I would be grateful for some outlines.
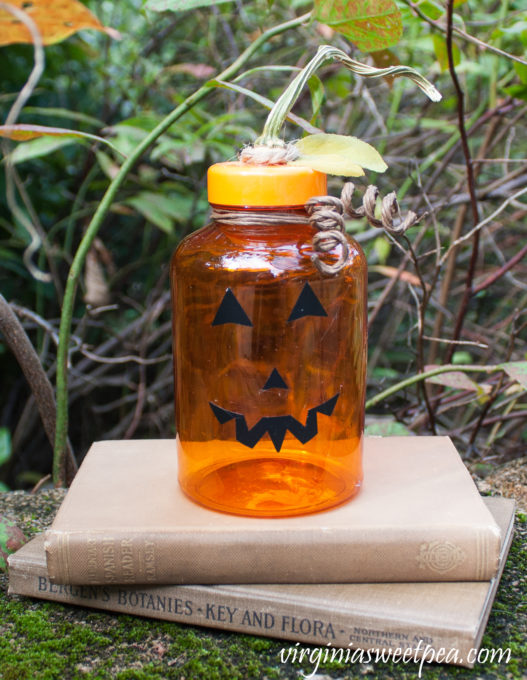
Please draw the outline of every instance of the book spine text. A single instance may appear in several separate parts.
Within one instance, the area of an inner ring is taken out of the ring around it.
[[[197,533],[177,538],[169,534],[159,533],[114,535],[102,533],[47,531],[45,546],[49,579],[55,583],[98,585],[131,584],[290,583],[329,583],[407,581],[419,582],[436,581],[487,581],[497,573],[500,536],[476,527],[455,533],[430,531],[425,539],[390,535],[387,541],[376,539],[375,544],[362,534],[358,536],[344,535],[323,540],[325,536],[318,536],[316,542],[285,537],[275,542],[251,538],[250,545],[236,536],[219,533],[212,538]],[[284,550],[285,539],[290,540],[288,549]]]
[[[466,660],[473,641],[466,633],[448,631],[426,624],[413,625],[407,621],[386,620],[366,612],[344,612],[283,601],[271,602],[247,593],[235,594],[231,590],[208,586],[154,586],[149,588],[120,586],[58,585],[51,582],[44,573],[32,573],[11,567],[9,581],[9,595],[22,595],[98,609],[137,615],[188,624],[210,627],[316,645],[323,648],[357,649],[414,654],[419,659],[426,650],[457,650],[458,665],[472,666]]]

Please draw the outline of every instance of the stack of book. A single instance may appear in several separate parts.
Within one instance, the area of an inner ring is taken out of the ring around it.
[[[284,519],[254,519],[212,512],[193,503],[178,489],[176,449],[172,440],[106,441],[92,445],[50,529],[31,541],[9,558],[9,592],[85,606],[338,648],[401,652],[409,649],[418,657],[442,649],[458,651],[448,661],[470,667],[480,643],[512,537],[514,502],[500,498],[481,498],[460,457],[448,437],[365,438],[363,490],[350,502],[328,512]]]

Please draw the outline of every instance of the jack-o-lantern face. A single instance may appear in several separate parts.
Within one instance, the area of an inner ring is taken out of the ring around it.
[[[318,413],[329,417],[333,414],[340,392],[338,392],[318,405],[308,408],[305,424],[291,414],[260,417],[252,427],[248,426],[245,414],[227,409],[209,400],[210,409],[221,426],[235,419],[235,435],[238,442],[250,448],[254,448],[264,435],[268,434],[277,452],[281,450],[283,442],[288,431],[301,443],[305,444],[318,434]],[[217,310],[211,325],[214,327],[232,324],[254,328],[253,322],[231,289],[227,288]],[[287,324],[292,324],[305,317],[329,317],[327,312],[310,285],[306,281],[287,319]],[[277,390],[283,393],[294,388],[294,384],[290,387],[275,365],[270,371],[267,378],[260,388],[260,391]]]

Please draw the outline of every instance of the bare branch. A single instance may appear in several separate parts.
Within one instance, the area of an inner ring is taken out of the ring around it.
[[[56,405],[52,386],[28,337],[18,319],[4,297],[0,293],[0,330],[3,334],[9,347],[15,356],[33,393],[42,421],[47,436],[52,446],[54,442],[56,423]],[[77,467],[69,441],[67,445],[67,457],[62,469],[61,484],[71,481],[76,471]]]

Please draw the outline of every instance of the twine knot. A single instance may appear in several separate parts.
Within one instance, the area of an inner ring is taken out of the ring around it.
[[[243,148],[239,155],[239,160],[244,163],[259,165],[282,165],[297,159],[300,155],[295,145],[283,143],[283,145],[276,144],[272,146],[264,145],[250,145]]]

